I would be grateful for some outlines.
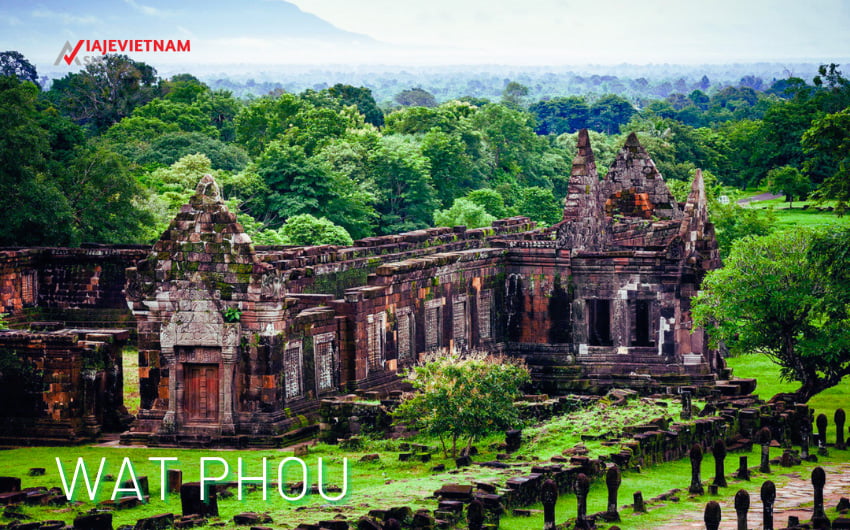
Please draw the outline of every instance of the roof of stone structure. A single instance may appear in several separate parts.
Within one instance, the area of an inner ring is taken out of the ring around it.
[[[663,178],[649,155],[639,141],[635,133],[631,133],[613,163],[601,186],[601,193],[604,200],[606,215],[610,217],[617,215],[629,217],[669,219],[679,219],[682,215],[678,205],[666,185]]]
[[[255,266],[260,264],[250,238],[238,222],[235,214],[229,211],[223,201],[217,184],[212,176],[206,175],[199,181],[195,193],[181,209],[153,247],[150,259],[142,261],[138,267],[138,276],[131,283],[137,299],[151,292],[155,285],[169,284],[182,290],[221,290],[220,297],[225,300],[246,292]]]

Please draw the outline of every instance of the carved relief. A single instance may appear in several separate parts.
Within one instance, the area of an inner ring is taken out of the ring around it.
[[[479,336],[481,340],[491,339],[491,314],[492,290],[484,290],[479,292],[478,307],[478,314]]]
[[[384,365],[384,339],[383,335],[384,329],[385,314],[382,312],[367,316],[367,352],[368,366],[370,370],[375,370],[382,369]]]
[[[284,351],[283,363],[284,373],[284,395],[287,400],[299,397],[303,394],[302,377],[303,362],[302,353],[302,341],[294,341],[288,343]]]
[[[336,366],[334,342],[334,333],[325,333],[314,336],[314,348],[316,360],[318,387],[320,392],[332,390],[336,387],[336,376],[335,378]]]

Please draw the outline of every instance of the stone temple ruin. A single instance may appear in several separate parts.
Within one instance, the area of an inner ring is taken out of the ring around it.
[[[354,246],[255,247],[223,203],[217,184],[208,175],[150,251],[133,248],[39,249],[7,250],[0,260],[0,298],[8,310],[20,315],[30,304],[41,318],[89,310],[86,320],[96,323],[92,310],[105,309],[119,322],[114,294],[122,288],[137,325],[141,407],[132,429],[122,436],[123,442],[170,445],[202,442],[234,447],[268,443],[299,424],[299,416],[315,412],[323,399],[361,390],[382,395],[400,386],[399,373],[430,352],[486,350],[524,358],[531,367],[534,391],[556,394],[627,387],[644,391],[714,382],[724,363],[708,346],[704,332],[691,326],[690,302],[706,272],[720,265],[712,224],[708,221],[704,183],[698,171],[685,205],[676,203],[646,151],[631,134],[604,180],[599,179],[587,132],[581,131],[562,222],[540,230],[525,217],[502,219],[483,229],[435,228],[356,241]],[[0,351],[11,349],[21,333],[0,333]],[[105,263],[124,263],[127,272],[104,278]],[[50,396],[45,393],[42,414],[48,414]],[[33,340],[48,341],[47,335],[35,333]]]

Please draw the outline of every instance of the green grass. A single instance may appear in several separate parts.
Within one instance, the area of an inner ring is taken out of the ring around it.
[[[303,459],[309,467],[309,483],[316,483],[317,458],[322,457],[326,464],[328,483],[341,484],[342,458],[348,458],[348,493],[341,501],[330,503],[317,495],[309,495],[297,502],[286,501],[271,487],[264,502],[259,491],[247,493],[241,502],[235,496],[219,500],[220,518],[229,527],[233,515],[244,511],[267,512],[272,516],[276,528],[291,528],[301,522],[314,522],[341,514],[353,521],[373,508],[402,507],[436,509],[436,501],[429,496],[442,485],[450,482],[468,484],[480,481],[503,483],[508,478],[530,472],[528,463],[504,471],[476,466],[456,471],[453,460],[436,453],[431,462],[398,462],[398,441],[368,440],[363,451],[344,451],[335,446],[317,445]],[[104,456],[109,460],[106,472],[117,476],[123,457],[130,457],[137,475],[149,476],[152,502],[140,507],[114,512],[114,526],[134,523],[137,519],[165,512],[180,513],[181,507],[176,494],[160,501],[159,466],[147,458],[158,456],[176,456],[180,462],[173,466],[183,470],[185,482],[198,481],[200,457],[223,457],[232,467],[228,480],[235,480],[235,469],[238,457],[244,458],[246,474],[257,475],[262,457],[269,458],[269,479],[277,482],[277,463],[293,453],[283,450],[229,451],[219,450],[193,450],[83,446],[60,448],[31,448],[0,451],[0,475],[22,476],[24,487],[61,485],[54,457],[59,456],[67,470],[81,456],[93,471]],[[624,407],[616,407],[603,402],[525,430],[520,462],[528,462],[532,456],[545,461],[580,442],[582,434],[619,433],[626,426],[645,422],[660,416],[678,418],[678,403],[674,401],[666,407],[636,398]],[[689,461],[683,459],[639,471],[626,471],[620,491],[620,505],[630,503],[634,492],[640,490],[647,500],[675,488],[687,488],[690,480]],[[795,389],[795,384],[779,381],[777,368],[765,357],[752,355],[729,359],[728,363],[738,377],[756,377],[759,381],[758,393],[764,398]],[[684,493],[680,502],[667,502],[655,507],[647,515],[632,515],[629,510],[622,510],[623,522],[621,528],[647,529],[675,519],[683,510],[694,511],[705,505],[706,495],[690,502]],[[57,519],[67,522],[92,508],[95,504],[86,502],[78,506],[59,507],[24,507],[23,511],[40,520]],[[850,383],[846,382],[814,398],[810,404],[831,419],[836,407],[848,402]],[[537,513],[531,518],[507,516],[502,519],[502,529],[542,528],[542,513]],[[137,385],[134,381],[136,354],[128,351],[125,357],[127,400],[137,399]],[[496,435],[475,444],[481,452],[475,461],[493,460],[503,437]],[[604,481],[597,481],[591,488],[588,512],[604,511],[606,495]],[[558,500],[557,521],[575,516],[575,496],[566,494]],[[596,439],[583,442],[593,455],[612,453],[616,448],[602,446]],[[702,460],[703,480],[708,481],[713,475],[713,459],[708,455]],[[300,481],[299,466],[288,466],[284,482]],[[48,475],[41,477],[24,476],[30,467],[45,467]],[[831,450],[829,461],[848,461],[850,453]],[[378,462],[359,462],[360,456],[377,451],[382,456]],[[110,497],[114,482],[101,486],[100,500]],[[729,455],[726,469],[730,474],[737,464],[737,455]],[[431,468],[442,462],[448,471],[432,473]],[[416,442],[437,446],[437,440],[419,439]],[[762,481],[757,477],[747,487],[754,490]],[[757,453],[750,453],[751,466],[757,462]],[[781,485],[785,478],[774,474],[773,479]],[[738,487],[732,485],[723,494],[728,495]],[[78,485],[78,498],[84,493]],[[530,507],[542,511],[542,505]],[[775,448],[774,457],[782,452]]]
[[[230,521],[235,514],[246,511],[269,512],[276,525],[291,525],[331,518],[338,512],[355,519],[376,507],[409,506],[414,509],[421,508],[436,509],[431,494],[442,485],[449,482],[471,483],[475,480],[491,480],[504,482],[509,473],[505,471],[474,467],[455,473],[430,471],[432,466],[443,462],[449,471],[455,468],[454,462],[436,455],[430,463],[397,461],[397,451],[392,451],[395,442],[377,442],[366,451],[343,451],[337,447],[322,445],[312,448],[310,454],[302,458],[308,467],[310,483],[317,484],[317,457],[323,457],[325,465],[325,484],[342,485],[342,458],[348,458],[348,492],[341,501],[330,503],[318,495],[308,495],[300,501],[292,502],[282,499],[275,489],[269,487],[267,500],[263,500],[260,491],[247,493],[241,502],[235,496],[218,500],[221,521]],[[246,475],[260,475],[262,457],[268,458],[269,481],[278,482],[277,466],[291,451],[276,450],[248,451],[158,449],[117,447],[82,446],[61,448],[41,447],[0,451],[0,475],[22,477],[23,487],[41,486],[52,487],[62,485],[55,458],[60,457],[69,482],[77,458],[83,458],[93,477],[102,458],[108,458],[104,474],[118,475],[124,456],[131,460],[137,476],[149,476],[151,503],[139,507],[114,512],[114,525],[134,524],[137,519],[167,512],[179,514],[181,510],[179,496],[170,494],[165,501],[160,500],[160,469],[158,463],[148,461],[149,457],[178,457],[178,462],[168,467],[182,469],[184,482],[200,480],[200,457],[217,457],[226,459],[232,470],[226,480],[236,480],[237,458],[243,458]],[[75,499],[85,501],[82,505],[74,507],[24,507],[23,511],[39,520],[54,519],[68,521],[94,507],[80,482]],[[291,464],[286,466],[284,481],[292,483],[301,481],[301,467]],[[110,498],[115,482],[101,485],[96,500],[100,501]],[[376,462],[359,462],[359,458],[368,452],[381,452],[381,460]],[[47,475],[39,477],[29,477],[24,474],[31,467],[46,467]],[[218,475],[223,468],[217,463],[210,465],[208,475]],[[485,453],[484,457],[495,458],[494,454]]]
[[[139,377],[138,362],[138,351],[136,347],[128,346],[123,349],[123,373],[124,395],[124,404],[130,414],[136,414],[140,406]]]
[[[834,206],[835,202],[829,201],[820,204],[813,201],[796,201],[791,205],[782,198],[750,203],[744,207],[756,209],[772,209],[776,216],[776,226],[781,229],[802,227],[807,228],[814,228],[840,224],[850,224],[850,216],[839,217],[833,212],[823,211],[818,209]],[[747,195],[750,196],[765,192],[763,190],[759,190]]]

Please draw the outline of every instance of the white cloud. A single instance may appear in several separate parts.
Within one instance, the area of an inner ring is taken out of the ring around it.
[[[303,10],[317,15],[345,30],[366,34],[380,41],[395,44],[452,48],[471,57],[504,56],[537,63],[541,58],[609,62],[682,62],[746,60],[846,55],[850,47],[850,11],[845,0],[819,0],[816,7],[793,0],[714,0],[710,3],[694,0],[598,0],[594,2],[553,0],[432,0],[425,2],[419,0],[290,0]]]
[[[89,25],[97,23],[101,21],[96,17],[91,15],[82,16],[58,12],[47,9],[36,9],[31,12],[31,15],[36,18],[47,18],[59,20],[64,24],[69,25],[82,24]]]
[[[125,3],[129,5],[138,11],[146,15],[161,17],[169,15],[169,12],[164,10],[145,5],[139,3],[134,0],[125,0]]]

